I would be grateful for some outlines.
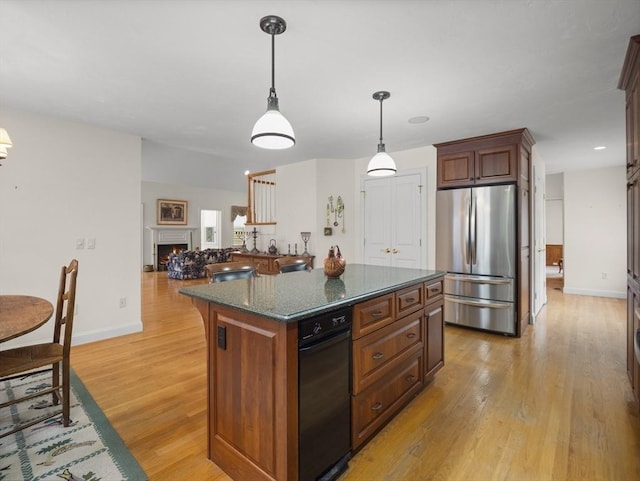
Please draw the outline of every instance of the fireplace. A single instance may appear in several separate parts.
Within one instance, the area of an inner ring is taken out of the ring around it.
[[[147,227],[152,232],[151,241],[150,261],[156,270],[163,270],[166,266],[166,261],[170,253],[179,251],[192,249],[192,232],[195,228],[189,226],[185,227],[179,227],[167,226],[165,227]]]
[[[157,254],[156,265],[158,266],[158,270],[166,270],[166,267],[170,254],[173,253],[177,254],[183,250],[187,250],[189,246],[185,243],[180,244],[161,244],[157,246]]]

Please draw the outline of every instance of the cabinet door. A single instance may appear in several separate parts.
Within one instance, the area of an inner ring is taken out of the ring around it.
[[[437,160],[437,170],[438,174],[437,181],[437,188],[469,186],[474,184],[475,171],[474,162],[474,151],[464,152],[440,155]]]
[[[627,176],[631,177],[640,166],[640,81],[637,79],[627,95],[626,110],[626,127],[627,149]]]
[[[297,381],[298,377],[297,326],[229,310],[213,312],[214,319],[208,332],[209,392],[209,457],[234,479],[247,479],[264,481],[272,479],[292,479],[293,472],[297,472],[297,447],[283,441],[297,431],[298,405]]]
[[[364,264],[416,268],[423,267],[423,257],[422,237],[425,207],[422,196],[422,187],[424,183],[421,173],[408,173],[386,178],[369,178],[363,181],[364,200],[363,219],[364,231],[363,246]]]
[[[517,168],[516,145],[509,145],[505,146],[494,147],[477,150],[475,158],[475,184],[487,184],[499,182],[515,182],[518,180],[517,173]]]
[[[640,281],[640,175],[636,175],[635,179],[627,184],[627,266],[628,276],[636,282]]]
[[[442,304],[428,307],[425,311],[425,381],[431,379],[435,373],[444,365],[444,326]]]

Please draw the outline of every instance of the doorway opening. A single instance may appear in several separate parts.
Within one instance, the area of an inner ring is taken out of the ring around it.
[[[221,228],[221,210],[201,210],[201,224],[200,228],[201,238],[201,249],[216,248],[220,248],[221,242],[220,240],[221,236],[220,228]]]

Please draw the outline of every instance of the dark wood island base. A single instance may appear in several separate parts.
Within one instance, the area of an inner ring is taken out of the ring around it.
[[[444,365],[442,299],[442,272],[359,265],[351,265],[339,281],[340,289],[328,289],[322,269],[183,288],[180,293],[191,296],[203,319],[207,344],[208,394],[208,456],[234,480],[298,481],[298,321],[348,307],[353,311],[352,339],[351,450],[356,452],[424,387],[425,383]]]

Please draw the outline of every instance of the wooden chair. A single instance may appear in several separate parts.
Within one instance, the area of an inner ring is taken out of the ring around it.
[[[228,281],[238,279],[243,279],[255,277],[256,273],[256,266],[252,264],[248,264],[245,262],[227,262],[225,263],[221,263],[209,264],[205,266],[206,271],[211,283]]]
[[[291,256],[277,258],[275,261],[280,273],[286,273],[296,271],[311,270],[310,264],[312,259],[311,257],[297,256],[299,257]]]
[[[70,354],[74,314],[76,290],[76,282],[78,271],[78,261],[73,259],[68,266],[62,266],[59,283],[56,308],[53,341],[48,343],[24,346],[8,350],[0,351],[0,378],[14,377],[42,367],[51,366],[52,376],[51,386],[35,393],[0,404],[0,408],[4,408],[20,402],[51,393],[54,406],[62,402],[62,410],[50,413],[22,424],[10,431],[2,434],[0,438],[9,435],[62,413],[63,424],[66,428],[70,423]],[[62,386],[60,382],[60,372],[62,372]]]

